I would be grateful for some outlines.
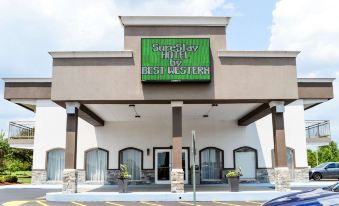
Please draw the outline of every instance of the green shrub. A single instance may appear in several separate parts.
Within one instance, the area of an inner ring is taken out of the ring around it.
[[[3,177],[4,182],[15,183],[19,180],[18,179],[17,176],[14,176],[8,175]]]
[[[4,180],[3,176],[0,176],[0,183],[3,183],[4,181]]]

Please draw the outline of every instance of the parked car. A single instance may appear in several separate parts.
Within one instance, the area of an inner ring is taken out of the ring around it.
[[[320,205],[324,205],[329,206],[339,205],[339,182],[337,182],[337,183],[328,187],[310,190],[294,193],[282,196],[269,201],[262,205],[265,206],[298,206]]]
[[[311,179],[318,180],[316,181],[323,179],[339,179],[339,162],[326,162],[328,163],[323,163],[309,170],[309,178]]]

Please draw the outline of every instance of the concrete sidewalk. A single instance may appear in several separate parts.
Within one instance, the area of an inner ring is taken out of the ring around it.
[[[129,193],[107,192],[86,192],[71,194],[64,194],[61,192],[52,192],[46,194],[46,201],[67,202],[93,202],[116,201],[124,202],[145,201],[160,201],[164,202],[171,201],[193,201],[193,193],[191,192],[180,193],[162,192],[133,192]],[[230,192],[197,192],[196,197],[198,201],[259,201],[265,201],[284,195],[294,192],[299,192],[295,190],[295,191],[284,192],[270,191],[252,191]]]
[[[18,184],[14,185],[10,185],[0,186],[0,189],[34,189],[62,189],[62,184],[43,184],[39,185],[27,184]],[[113,192],[118,190],[117,185],[106,185],[84,184],[77,185],[80,192],[93,191],[99,192],[102,191]],[[274,190],[274,183],[240,183],[240,191],[251,191]],[[136,191],[134,192],[141,191],[162,191],[162,192],[171,190],[169,185],[159,185],[151,184],[149,185],[129,185],[128,188],[132,191]],[[311,181],[306,183],[292,182],[291,185],[292,188],[306,188],[323,187],[331,185],[336,183],[338,181]],[[197,191],[224,191],[228,188],[228,184],[206,184],[202,185],[197,185]],[[185,185],[185,191],[192,191],[192,185]]]

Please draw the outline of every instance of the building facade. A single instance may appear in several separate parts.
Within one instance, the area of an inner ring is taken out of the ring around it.
[[[13,102],[35,112],[33,155],[33,184],[47,184],[64,183],[64,192],[76,192],[77,184],[117,184],[120,165],[126,164],[133,184],[171,184],[171,192],[184,192],[184,184],[189,184],[191,180],[192,152],[192,129],[196,134],[196,162],[199,167],[199,179],[202,184],[226,182],[226,172],[240,168],[243,174],[240,178],[242,181],[275,182],[277,190],[289,189],[289,181],[308,182],[308,172],[304,110],[308,109],[333,98],[333,79],[297,79],[296,58],[299,52],[291,51],[227,51],[226,30],[230,17],[157,17],[123,16],[120,19],[124,30],[124,51],[115,51],[49,52],[53,59],[53,74],[51,78],[41,79],[5,79],[5,99]],[[26,140],[25,144],[33,144]]]

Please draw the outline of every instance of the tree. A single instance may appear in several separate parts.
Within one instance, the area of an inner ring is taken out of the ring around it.
[[[323,146],[322,146],[317,150],[318,152],[318,160],[319,164],[326,162],[338,162],[339,160],[339,149],[336,143],[337,142],[331,141],[329,145]],[[309,166],[314,167],[316,166],[316,152],[311,150],[307,150],[308,160],[308,162]]]
[[[312,167],[313,169],[316,165],[317,167],[316,156],[316,152],[313,151],[309,149],[307,151],[308,161],[308,165]]]
[[[31,170],[32,165],[33,151],[31,150],[23,149],[11,148],[9,144],[7,139],[4,138],[4,132],[0,131],[0,173],[4,173],[6,171],[15,172],[13,171],[20,170]]]
[[[4,137],[5,135],[3,131],[0,131],[0,173],[3,173],[5,169],[5,156],[8,152],[9,148],[9,146],[7,142],[8,141],[5,141]]]

